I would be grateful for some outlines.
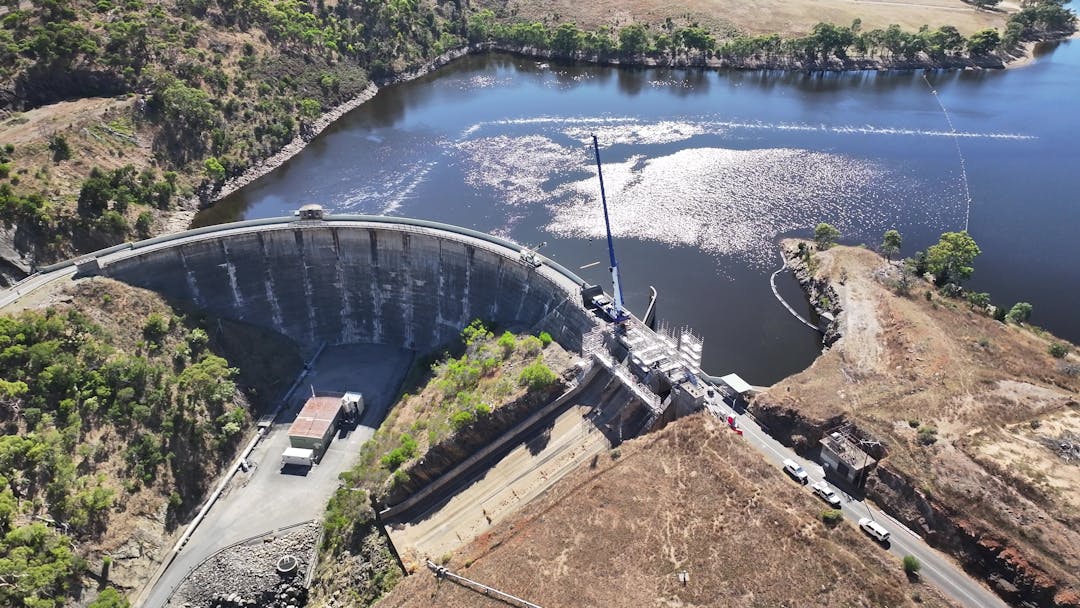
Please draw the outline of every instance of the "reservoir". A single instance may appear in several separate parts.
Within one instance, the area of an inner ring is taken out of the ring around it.
[[[689,325],[705,339],[703,369],[714,374],[737,372],[753,384],[768,384],[806,367],[821,349],[818,336],[791,316],[774,298],[768,279],[779,264],[775,243],[784,236],[810,236],[814,225],[824,220],[841,229],[843,243],[877,246],[885,230],[896,227],[904,236],[903,256],[934,243],[943,231],[968,229],[983,250],[969,286],[1007,307],[1022,300],[1034,304],[1033,322],[1075,342],[1080,340],[1080,271],[1076,233],[1080,223],[1080,119],[1074,105],[1080,90],[1080,41],[1041,48],[1039,59],[1029,66],[1005,71],[805,73],[638,69],[567,65],[499,54],[466,57],[423,78],[390,87],[333,125],[288,163],[197,216],[196,225],[289,214],[304,203],[319,203],[333,212],[397,215],[441,221],[506,236],[526,245],[546,243],[540,252],[576,271],[587,280],[610,288],[595,166],[588,143],[598,134],[623,284],[629,307],[640,315],[647,305],[650,284],[659,291],[659,319],[671,326]],[[802,313],[807,305],[795,281],[784,272],[778,278],[778,291]]]

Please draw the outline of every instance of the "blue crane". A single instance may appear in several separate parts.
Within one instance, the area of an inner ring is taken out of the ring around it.
[[[606,232],[608,249],[610,261],[610,270],[612,277],[614,302],[610,314],[613,321],[617,323],[621,323],[629,319],[629,314],[625,311],[618,269],[618,265],[615,254],[603,180],[597,135],[593,134],[593,141],[598,171]]]

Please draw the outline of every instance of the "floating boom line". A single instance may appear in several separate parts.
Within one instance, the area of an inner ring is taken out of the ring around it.
[[[966,199],[966,203],[964,223],[964,231],[968,232],[973,198],[972,200],[968,177],[966,169],[966,161],[960,146],[959,135],[954,125],[950,115],[940,98],[937,91],[929,80],[924,72],[922,75],[924,81],[927,85],[938,104],[945,118],[955,145],[960,165],[961,175],[961,181],[964,191]]]

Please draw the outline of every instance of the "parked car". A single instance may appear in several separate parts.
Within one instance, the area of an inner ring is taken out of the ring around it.
[[[783,468],[785,472],[798,482],[804,485],[808,484],[808,476],[805,470],[797,463],[789,459],[785,459],[783,462]]]
[[[879,542],[884,543],[888,542],[890,538],[890,532],[878,523],[875,521],[868,518],[861,518],[858,523],[861,529]]]
[[[831,488],[827,482],[824,481],[820,481],[815,483],[811,486],[814,493],[824,500],[834,508],[839,508],[841,504],[841,500],[838,494]]]

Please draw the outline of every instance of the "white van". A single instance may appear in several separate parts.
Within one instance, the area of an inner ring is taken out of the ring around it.
[[[808,476],[805,470],[797,463],[789,459],[783,459],[783,470],[798,482],[804,485],[808,484]]]
[[[878,523],[868,518],[861,518],[858,523],[860,527],[868,534],[874,538],[879,542],[884,543],[888,541],[891,533]]]

